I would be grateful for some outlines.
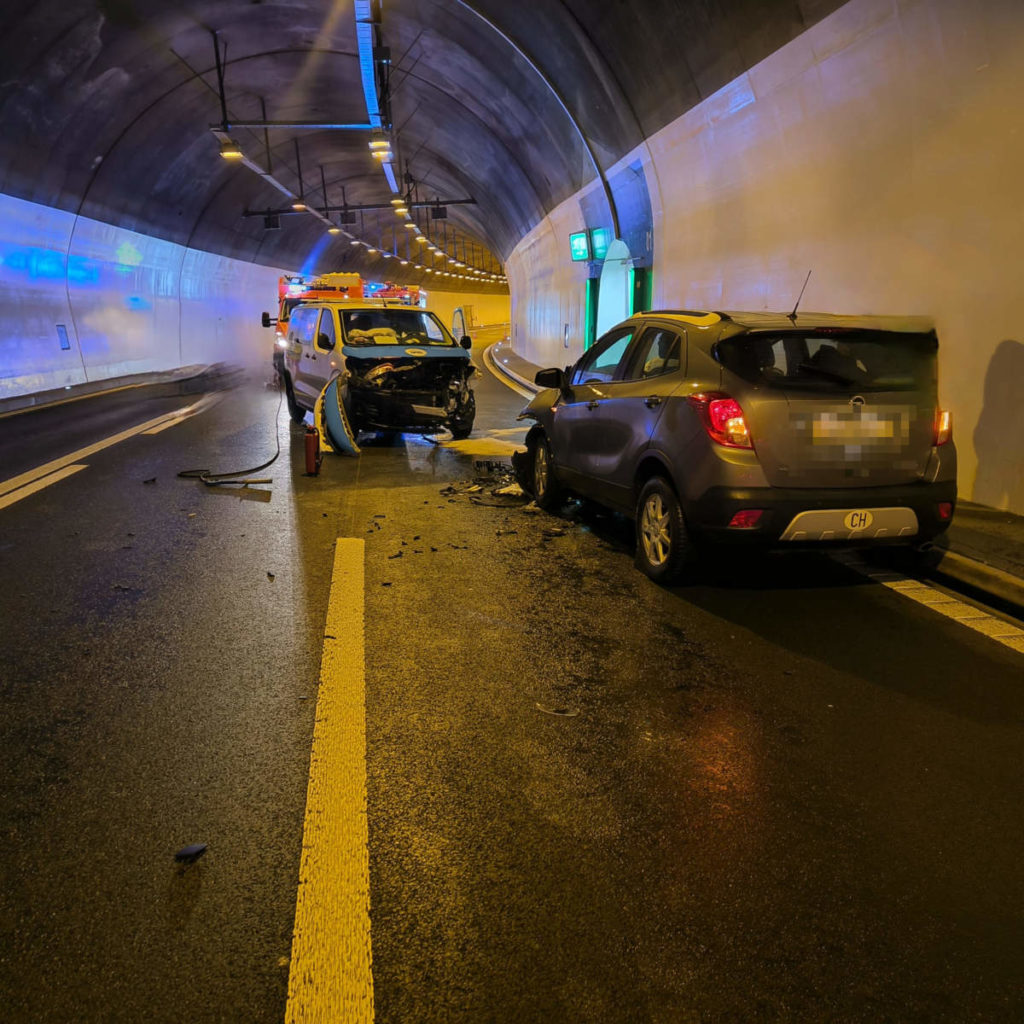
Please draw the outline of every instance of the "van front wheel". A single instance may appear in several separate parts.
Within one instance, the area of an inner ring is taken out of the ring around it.
[[[306,411],[298,405],[295,398],[290,376],[286,373],[284,377],[285,398],[290,417],[294,423],[299,424],[303,423],[305,419]]]

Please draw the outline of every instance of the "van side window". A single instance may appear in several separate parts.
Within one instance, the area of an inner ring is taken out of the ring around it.
[[[336,341],[336,331],[334,317],[334,311],[330,308],[325,308],[322,312],[317,332],[317,342],[316,347],[323,350],[330,350],[334,348]]]
[[[318,310],[314,307],[298,307],[293,312],[289,322],[289,337],[292,342],[307,345],[312,344],[314,328],[316,324]]]

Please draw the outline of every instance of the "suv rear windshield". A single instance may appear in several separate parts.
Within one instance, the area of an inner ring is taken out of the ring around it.
[[[342,321],[345,332],[347,345],[379,345],[456,346],[455,340],[445,329],[433,314],[416,308],[397,308],[389,307],[378,309],[360,309],[342,312]]]
[[[745,381],[763,386],[815,390],[833,388],[837,390],[853,388],[866,391],[912,390],[932,385],[935,381],[937,342],[934,332],[918,333],[860,329],[831,328],[815,330],[753,332],[729,338],[717,343],[716,355],[721,364]]]

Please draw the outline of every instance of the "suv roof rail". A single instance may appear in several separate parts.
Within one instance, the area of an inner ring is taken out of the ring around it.
[[[702,317],[708,315],[708,311],[704,310],[676,309],[659,309],[653,310],[641,311],[646,315],[673,315],[695,317]]]

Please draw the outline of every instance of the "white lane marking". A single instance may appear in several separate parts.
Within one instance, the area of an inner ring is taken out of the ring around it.
[[[290,966],[286,1023],[372,1024],[374,1017],[370,923],[366,769],[364,641],[364,540],[341,538],[337,539],[326,624],[307,793],[300,872]]]
[[[528,398],[532,398],[535,394],[524,386],[517,383],[512,380],[498,369],[490,349],[490,347],[483,352],[483,360],[491,374],[503,384],[519,394],[523,397]]]
[[[6,508],[22,499],[78,472],[87,468],[83,463],[64,467],[49,475],[36,480],[24,486],[0,496],[0,509]]]
[[[879,571],[871,570],[853,557],[836,556],[846,565],[888,588],[1016,651],[1024,653],[1024,629],[922,582],[891,571]]]
[[[80,462],[94,454],[131,437],[159,427],[172,425],[200,412],[221,399],[219,396],[209,395],[199,401],[174,412],[157,417],[59,458],[19,475],[0,482],[0,495],[8,493],[44,477],[73,463]]]

